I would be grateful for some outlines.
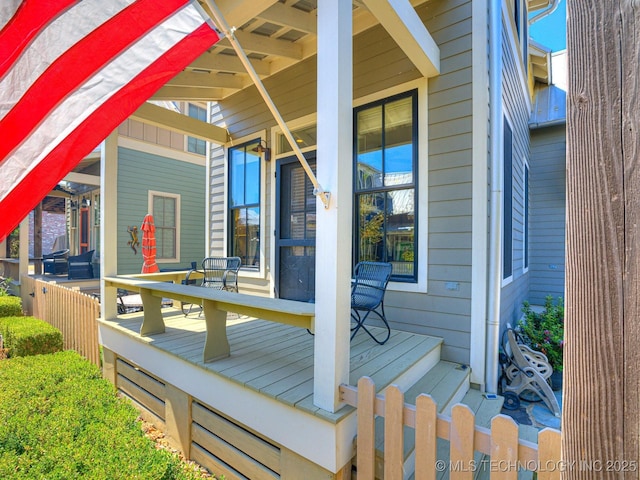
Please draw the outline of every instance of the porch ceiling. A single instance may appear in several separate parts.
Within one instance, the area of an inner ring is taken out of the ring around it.
[[[316,54],[317,50],[317,32],[316,28],[317,0],[216,0],[217,4],[230,26],[237,28],[235,35],[251,61],[258,75],[264,79]],[[252,82],[227,39],[223,39],[202,55],[169,82],[154,95],[153,100],[215,101],[223,99],[245,88],[252,86]],[[378,21],[361,0],[353,0],[353,32],[354,36],[378,24]],[[427,0],[408,0],[414,8]],[[198,0],[204,10],[211,15],[204,1]]]

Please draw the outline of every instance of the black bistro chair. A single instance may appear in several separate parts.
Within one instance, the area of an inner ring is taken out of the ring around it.
[[[241,257],[209,257],[202,260],[201,269],[195,268],[195,262],[192,262],[192,269],[187,272],[185,279],[182,283],[188,285],[194,285],[227,291],[238,292],[238,275],[241,265]],[[191,304],[182,304],[182,311],[185,316],[189,314],[191,310]]]
[[[352,311],[351,316],[355,323],[352,328],[351,339],[353,339],[358,330],[363,329],[378,344],[382,345],[390,338],[390,328],[385,315],[384,308],[384,297],[387,285],[391,276],[393,266],[389,263],[364,261],[359,263],[355,266],[354,273],[354,280],[352,284],[351,295],[351,307]],[[371,313],[375,314],[383,323],[387,330],[386,335],[383,340],[377,339],[364,324],[368,317]]]

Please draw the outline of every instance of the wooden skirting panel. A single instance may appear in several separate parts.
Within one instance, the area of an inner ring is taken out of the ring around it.
[[[118,390],[134,401],[137,404],[150,412],[164,423],[165,419],[165,384],[156,378],[125,361],[118,357],[116,365],[117,372],[116,383]]]
[[[191,454],[192,458],[212,471],[231,479],[280,479],[280,449],[254,433],[231,421],[201,404],[194,401],[192,405],[192,439]]]
[[[263,435],[216,410],[162,379],[140,368],[132,362],[119,356],[117,352],[104,347],[104,376],[114,383],[120,395],[130,400],[139,411],[143,419],[153,424],[165,433],[167,441],[187,458],[195,461],[217,476],[223,475],[228,480],[272,480],[276,479],[287,480],[343,480],[348,479],[351,468],[350,463],[335,474],[271,440]]]

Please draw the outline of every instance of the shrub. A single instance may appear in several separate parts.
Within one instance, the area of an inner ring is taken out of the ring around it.
[[[33,317],[6,317],[0,319],[0,334],[2,334],[4,341],[4,347],[8,349],[8,356],[13,357],[26,356],[58,352],[63,349],[63,337],[61,332],[56,328],[43,321]]]
[[[22,309],[21,298],[16,296],[2,295],[0,298],[0,318],[5,317],[11,317],[20,316],[23,314]]]
[[[564,309],[563,300],[560,296],[554,306],[552,296],[547,296],[545,300],[545,305],[544,310],[540,313],[534,312],[528,302],[524,302],[522,310],[524,314],[524,318],[520,320],[518,325],[524,341],[528,346],[545,354],[554,371],[562,372],[563,366],[564,332]]]
[[[137,419],[137,412],[130,403],[116,396],[112,385],[102,378],[98,368],[70,350],[49,355],[16,358],[0,362],[0,474],[0,478],[23,479],[45,478],[50,479],[167,479],[188,479],[197,478],[193,472],[185,469],[177,457],[164,450],[156,449],[154,443],[144,436]]]

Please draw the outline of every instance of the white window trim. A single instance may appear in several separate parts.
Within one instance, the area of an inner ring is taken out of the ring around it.
[[[418,191],[418,222],[418,247],[419,256],[417,277],[415,283],[390,281],[387,290],[417,293],[427,293],[428,275],[428,80],[423,78],[385,89],[372,94],[354,99],[353,108],[354,108],[415,89],[418,89],[418,110],[417,114],[418,122],[418,178],[416,184]],[[312,125],[317,121],[316,114],[311,114],[286,123],[288,127],[293,130]],[[278,126],[271,130],[271,145],[275,145],[277,137],[282,131]],[[293,151],[271,157],[275,159],[292,156]],[[275,177],[270,190],[271,197],[275,200]],[[272,201],[270,216],[275,220],[275,201]],[[270,259],[271,265],[271,271],[275,273],[275,255]],[[317,146],[310,146],[301,150],[304,152],[316,150]],[[271,237],[271,251],[275,253],[275,238]],[[276,278],[272,278],[272,283]]]
[[[512,180],[512,190],[511,194],[512,198],[512,208],[511,212],[512,218],[511,247],[511,264],[512,262],[511,275],[508,277],[504,278],[504,221],[505,217],[504,198],[504,190],[503,191],[501,214],[502,237],[500,242],[501,250],[500,254],[502,259],[502,269],[500,273],[502,280],[501,286],[504,287],[512,283],[514,279],[513,256],[514,235],[513,234],[513,177]],[[504,189],[504,138],[504,121],[506,119],[511,129],[512,135],[512,178],[513,176],[513,160],[514,156],[513,151],[514,144],[513,140],[515,136],[511,117],[503,104],[502,109],[501,129],[502,141],[500,142],[501,148],[500,152],[501,156],[501,166],[503,179],[501,187],[499,188]]]
[[[522,181],[523,201],[522,200],[523,208],[523,229],[522,252],[522,268],[523,274],[529,273],[530,259],[527,266],[527,254],[526,247],[527,239],[530,233],[529,229],[530,213],[526,210],[530,210],[530,203],[527,202],[526,195],[531,196],[530,186],[531,182],[531,174],[528,159],[523,157]],[[525,175],[528,170],[529,175],[528,182],[528,189],[525,183]],[[529,256],[530,258],[531,242],[529,237]],[[529,208],[526,208],[528,204]]]
[[[428,273],[428,160],[428,80],[423,78],[374,93],[354,100],[354,108],[363,105],[414,89],[418,89],[418,97],[417,101],[418,109],[417,115],[418,123],[418,176],[416,184],[418,191],[418,218],[417,222],[418,232],[417,246],[419,259],[417,266],[418,270],[415,283],[390,281],[386,289],[392,291],[419,293],[427,293]]]
[[[268,163],[265,160],[265,154],[262,153],[260,167],[260,265],[259,269],[241,268],[239,272],[239,278],[243,278],[266,279],[265,259],[266,223],[265,207],[266,201],[266,171]],[[267,131],[263,129],[248,135],[234,139],[225,144],[225,152],[224,173],[225,177],[224,186],[224,247],[225,255],[229,255],[229,203],[228,199],[229,191],[229,149],[235,146],[243,144],[259,138],[266,140],[267,136]]]
[[[529,112],[532,107],[529,92],[528,78],[524,66],[524,62],[528,62],[528,59],[523,58],[523,52],[520,40],[517,35],[512,9],[508,4],[508,0],[502,0],[502,24],[506,31],[509,42],[510,51],[515,58],[515,63],[518,73],[518,77],[523,96],[527,104]],[[528,20],[528,14],[523,16],[523,22]],[[526,9],[526,2],[522,2],[525,9]],[[528,42],[528,38],[522,40]]]
[[[180,242],[181,234],[181,195],[174,193],[164,192],[149,190],[148,193],[148,212],[153,213],[153,196],[167,197],[176,199],[176,257],[172,258],[156,258],[156,263],[160,264],[175,263],[179,263],[181,255],[181,246]]]

